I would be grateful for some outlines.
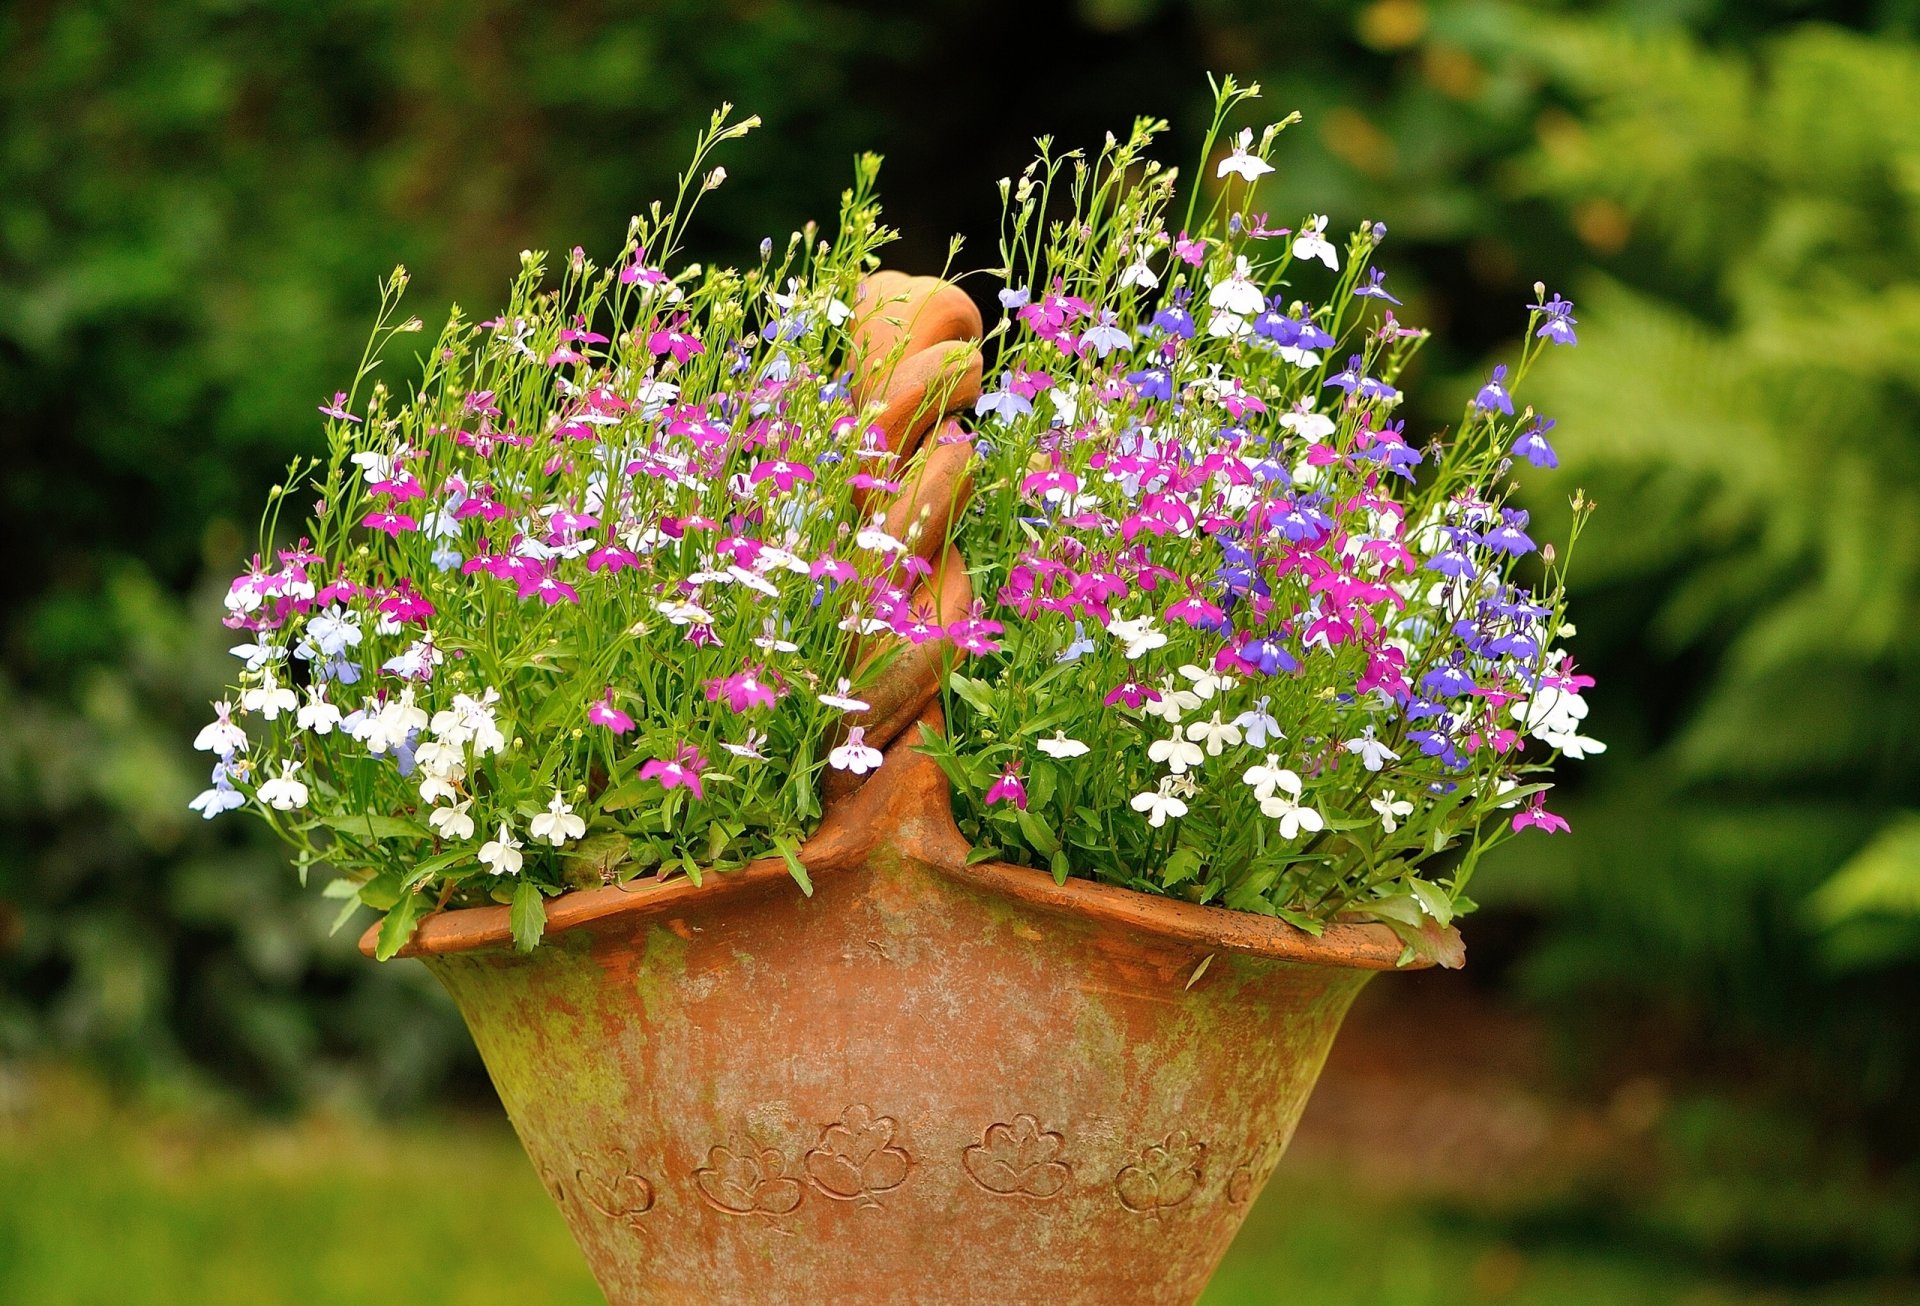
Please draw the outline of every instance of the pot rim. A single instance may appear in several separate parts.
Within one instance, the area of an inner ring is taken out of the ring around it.
[[[1162,897],[1095,880],[1070,877],[1061,884],[1048,872],[999,861],[968,862],[970,848],[952,821],[947,781],[931,758],[917,750],[918,728],[903,733],[877,774],[889,782],[867,784],[831,809],[818,831],[797,850],[812,879],[819,880],[851,870],[884,838],[909,856],[960,882],[1055,914],[1073,916],[1169,942],[1300,963],[1377,971],[1422,969],[1431,963],[1423,957],[1400,963],[1407,949],[1398,935],[1384,924],[1333,922],[1318,937],[1275,917]],[[792,886],[785,860],[770,856],[734,872],[712,873],[698,885],[684,877],[568,891],[547,902],[547,937],[619,917],[670,916],[677,911]],[[512,946],[510,908],[494,905],[438,911],[423,917],[400,957],[442,956]],[[360,952],[374,957],[380,928],[376,922],[359,940]]]

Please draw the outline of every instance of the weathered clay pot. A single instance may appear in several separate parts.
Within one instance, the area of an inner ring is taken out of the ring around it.
[[[992,863],[968,866],[941,775],[908,735],[869,785],[839,804],[803,851],[816,891],[803,898],[778,860],[707,880],[574,892],[552,902],[546,941],[530,956],[513,953],[505,908],[475,908],[429,916],[408,948],[436,973],[464,1013],[512,1122],[611,1302],[905,1302],[1188,1303],[1199,1294],[1286,1147],[1348,1005],[1373,970],[1392,968],[1401,946],[1383,927],[1334,926],[1317,940],[1278,922]]]

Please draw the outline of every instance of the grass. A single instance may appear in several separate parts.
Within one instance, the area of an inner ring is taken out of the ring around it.
[[[0,1129],[0,1302],[52,1306],[163,1306],[233,1302],[256,1306],[406,1303],[410,1306],[590,1306],[601,1301],[555,1212],[503,1123],[491,1117],[417,1124],[389,1131],[324,1119],[233,1127],[200,1117],[111,1107],[84,1083],[56,1079],[38,1089],[33,1106]],[[1283,1163],[1205,1300],[1211,1306],[1447,1306],[1485,1302],[1514,1306],[1781,1305],[1868,1306],[1920,1302],[1920,1290],[1908,1279],[1781,1288],[1670,1246],[1491,1205],[1384,1191],[1325,1153],[1308,1153]]]

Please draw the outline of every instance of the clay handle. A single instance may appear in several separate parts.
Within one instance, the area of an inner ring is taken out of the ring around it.
[[[947,281],[882,270],[862,284],[855,309],[854,393],[862,407],[879,406],[873,421],[883,430],[905,488],[884,511],[887,531],[932,565],[933,573],[916,591],[913,604],[944,625],[963,617],[973,602],[964,562],[946,543],[950,524],[971,498],[971,438],[950,415],[970,409],[981,389],[981,316],[967,295]],[[880,677],[860,692],[871,707],[844,720],[835,744],[849,727],[862,727],[868,744],[883,750],[920,717],[936,695],[940,676],[956,655],[944,638],[899,651]],[[862,778],[831,770],[823,783],[823,797],[831,804],[859,788]],[[862,643],[851,654],[856,665],[890,650],[892,644]],[[863,498],[858,506],[869,514],[880,507]],[[931,433],[933,445],[921,451]]]

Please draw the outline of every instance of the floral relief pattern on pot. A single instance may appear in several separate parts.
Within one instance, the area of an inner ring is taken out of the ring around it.
[[[979,1141],[962,1150],[962,1167],[968,1178],[985,1192],[1042,1201],[1053,1199],[1065,1192],[1072,1180],[1071,1166],[1063,1159],[1065,1140],[1063,1133],[1042,1128],[1036,1116],[1020,1112],[1009,1122],[997,1122],[988,1126]]]
[[[577,1191],[587,1204],[609,1219],[625,1223],[637,1232],[642,1230],[641,1218],[654,1208],[656,1200],[655,1185],[640,1172],[625,1150],[613,1149],[602,1153],[582,1153],[575,1171]]]
[[[1204,1181],[1207,1144],[1193,1139],[1186,1130],[1175,1130],[1162,1140],[1145,1146],[1133,1161],[1121,1168],[1115,1179],[1115,1188],[1121,1203],[1129,1210],[1157,1220],[1163,1212],[1192,1200]]]
[[[900,1124],[894,1117],[877,1114],[866,1104],[848,1105],[838,1121],[823,1128],[818,1144],[804,1155],[804,1164],[809,1180],[822,1194],[834,1200],[853,1201],[863,1207],[880,1207],[877,1197],[900,1187],[906,1181],[915,1158],[896,1141]]]
[[[705,1164],[692,1173],[702,1197],[717,1210],[727,1214],[757,1216],[772,1222],[799,1209],[805,1193],[799,1180],[787,1172],[788,1160],[778,1148],[760,1146],[751,1140],[732,1140],[709,1148]]]

